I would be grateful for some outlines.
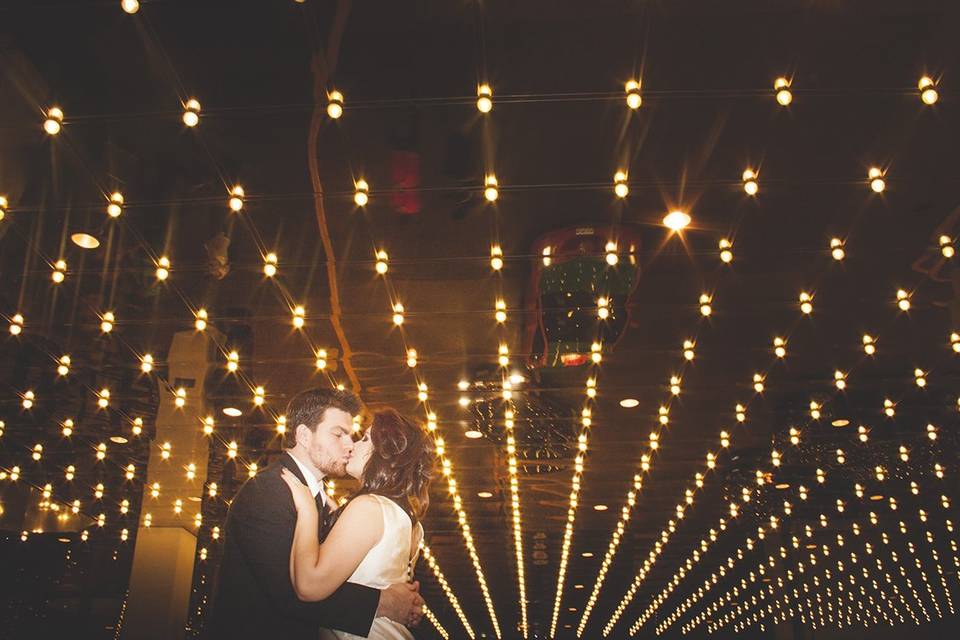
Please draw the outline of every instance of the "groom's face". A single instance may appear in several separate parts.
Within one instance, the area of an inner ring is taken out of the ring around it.
[[[353,424],[351,414],[339,409],[330,407],[326,410],[321,421],[313,432],[306,440],[307,453],[313,465],[325,475],[339,477],[345,475],[346,465],[350,458],[354,445],[352,437],[352,428]]]

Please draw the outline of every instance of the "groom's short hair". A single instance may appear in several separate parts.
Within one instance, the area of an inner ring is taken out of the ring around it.
[[[297,393],[288,403],[286,413],[287,423],[287,429],[283,435],[283,448],[293,448],[296,444],[296,429],[301,424],[313,431],[322,420],[327,409],[332,408],[339,409],[352,415],[357,415],[360,411],[361,406],[359,398],[352,392],[333,389],[311,388]]]

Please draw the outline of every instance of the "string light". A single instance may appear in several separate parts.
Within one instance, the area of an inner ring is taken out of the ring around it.
[[[143,426],[143,422],[142,418],[138,417],[133,420],[132,427],[132,433],[135,437],[141,435]]]
[[[46,133],[52,136],[57,135],[61,130],[64,117],[64,113],[60,108],[55,106],[48,109],[43,127]]]
[[[484,186],[484,198],[491,203],[496,201],[499,195],[498,186],[498,182],[496,176],[492,174],[485,175]]]
[[[393,305],[393,314],[392,318],[394,325],[399,326],[403,324],[405,319],[404,315],[405,311],[403,304],[398,302]]]
[[[506,304],[503,299],[497,299],[495,302],[495,312],[494,316],[497,323],[503,323],[507,320]]]
[[[407,350],[407,367],[413,368],[417,366],[418,362],[417,353],[416,349],[411,348]]]
[[[720,257],[722,262],[729,264],[733,259],[732,246],[732,242],[725,238],[719,241]]]
[[[122,213],[122,209],[124,202],[124,197],[120,192],[116,191],[108,197],[107,213],[110,218],[118,218]]]
[[[293,312],[292,323],[295,329],[303,329],[305,322],[305,308],[301,305],[296,305],[292,311]]]
[[[199,124],[201,107],[200,103],[194,98],[190,98],[183,104],[184,110],[182,116],[183,123],[188,127],[193,128]]]
[[[104,388],[99,391],[97,395],[98,399],[97,401],[98,405],[101,409],[105,409],[109,406],[110,396],[110,392],[108,388]]]
[[[480,84],[477,89],[477,95],[476,106],[479,111],[484,114],[489,113],[493,107],[493,93],[491,87],[487,84]]]
[[[777,358],[784,358],[786,355],[786,340],[781,337],[775,337],[773,343],[774,348],[774,352]]]
[[[699,301],[701,314],[705,317],[711,316],[712,312],[712,297],[709,293],[704,293],[700,295]]]
[[[941,235],[939,239],[939,244],[942,256],[949,259],[955,256],[955,248],[953,244],[953,239],[949,236],[945,235]]]
[[[871,167],[868,172],[868,181],[869,179],[871,189],[876,193],[882,193],[885,189],[884,171],[877,167]]]
[[[239,366],[239,353],[235,350],[231,350],[227,355],[227,370],[230,372],[236,372]]]
[[[243,208],[245,200],[245,192],[242,186],[238,184],[230,189],[229,194],[228,205],[231,211],[236,212],[240,212]]]
[[[695,357],[695,352],[694,350],[696,342],[690,339],[685,339],[683,345],[683,355],[685,360],[689,361],[693,361]]]
[[[375,269],[378,274],[383,275],[387,273],[388,269],[388,256],[387,252],[381,249],[381,250],[376,251],[375,256],[376,260]]]
[[[802,291],[799,296],[799,299],[802,313],[807,314],[811,314],[813,310],[813,306],[812,302],[813,298],[812,294]]]
[[[278,268],[278,257],[276,253],[271,252],[264,256],[264,264],[263,271],[266,276],[272,278],[277,274]]]
[[[317,349],[316,356],[315,365],[318,370],[324,370],[327,366],[327,357],[328,357],[326,349]]]
[[[630,79],[625,84],[626,102],[628,107],[633,110],[638,109],[642,104],[642,97],[640,93],[641,85],[641,80]]]
[[[611,266],[615,266],[619,262],[619,257],[617,253],[618,248],[616,242],[612,241],[608,241],[605,246],[606,255],[605,257],[607,264]]]
[[[601,297],[597,299],[597,317],[603,320],[608,318],[610,313],[609,308],[609,299],[606,297]]]
[[[834,260],[841,261],[845,258],[844,242],[839,238],[832,238],[830,241],[831,254]]]
[[[369,184],[365,179],[361,178],[355,181],[354,203],[359,207],[364,207],[368,204],[369,198]]]
[[[146,354],[141,357],[141,364],[140,368],[143,373],[150,373],[152,370],[154,362],[154,357],[150,354]]]
[[[758,192],[758,175],[752,168],[748,168],[743,171],[742,176],[743,188],[746,194],[750,196],[755,196]]]
[[[867,355],[874,355],[876,351],[876,341],[872,336],[868,334],[864,334],[862,338],[862,342],[864,351]]]
[[[629,187],[627,183],[627,172],[624,170],[616,170],[614,177],[614,191],[616,196],[622,199],[628,195],[629,191]]]
[[[498,272],[503,266],[503,253],[501,247],[498,245],[492,245],[490,252],[491,258],[490,263],[493,270]]]
[[[663,224],[674,232],[679,232],[686,228],[691,223],[691,217],[686,212],[675,210],[668,213],[663,220]]]
[[[111,311],[105,311],[101,316],[101,323],[100,328],[103,333],[109,333],[111,332],[116,321],[115,314]]]
[[[18,313],[12,317],[9,327],[9,331],[12,335],[16,336],[20,335],[23,329],[25,320],[22,314]]]
[[[263,405],[265,401],[265,388],[262,386],[257,386],[254,390],[254,396],[253,401],[254,405],[258,407]]]
[[[132,15],[138,12],[140,7],[139,0],[121,0],[120,4],[123,11],[127,13]]]
[[[329,117],[334,120],[338,119],[343,115],[344,109],[344,96],[339,90],[332,90],[327,93],[328,102],[326,110]]]
[[[784,77],[778,77],[774,83],[775,96],[778,103],[782,106],[788,106],[792,101],[793,97],[791,91],[790,92],[791,81]]]
[[[936,82],[931,78],[927,76],[923,76],[918,83],[918,88],[920,92],[920,96],[923,103],[927,105],[934,105],[938,100],[939,96]]]
[[[53,269],[51,276],[52,281],[56,284],[59,284],[63,282],[65,278],[65,274],[67,267],[66,263],[62,258],[54,264]]]
[[[70,370],[71,360],[70,355],[64,355],[59,358],[58,363],[57,371],[58,375],[63,376],[67,376]]]
[[[910,294],[906,291],[902,289],[898,289],[896,296],[897,304],[901,311],[907,311],[911,308]]]
[[[0,196],[0,222],[5,218],[7,211],[8,206],[9,208],[9,202],[6,196]]]
[[[163,256],[158,259],[157,263],[156,276],[159,281],[164,281],[168,278],[171,265],[169,258]]]
[[[195,314],[195,327],[197,331],[203,331],[206,329],[208,317],[208,314],[206,310],[201,308]]]

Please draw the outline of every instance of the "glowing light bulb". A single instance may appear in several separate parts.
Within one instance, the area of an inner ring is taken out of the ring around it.
[[[195,326],[196,330],[200,331],[204,331],[207,325],[208,315],[207,310],[200,308],[195,314]]]
[[[792,101],[793,97],[791,91],[790,92],[791,81],[784,77],[779,77],[775,80],[774,87],[777,102],[782,106],[788,106]]]
[[[9,202],[6,196],[0,196],[0,222],[5,218],[8,206],[9,206]]]
[[[316,353],[316,358],[315,363],[317,370],[324,370],[327,366],[327,359],[328,355],[326,349],[318,349]]]
[[[184,110],[182,116],[182,120],[185,125],[190,128],[195,127],[199,123],[201,107],[200,103],[195,98],[190,98],[183,104]]]
[[[405,319],[404,315],[405,311],[403,304],[398,302],[393,305],[393,321],[394,325],[399,326],[403,324]]]
[[[305,322],[305,308],[301,305],[297,305],[293,310],[292,323],[295,329],[303,329]]]
[[[278,270],[278,259],[277,254],[270,252],[264,258],[264,263],[263,272],[268,277],[274,277]]]
[[[844,243],[841,239],[837,238],[832,238],[830,242],[831,254],[834,260],[840,261],[845,258]]]
[[[599,342],[594,342],[591,346],[591,360],[593,363],[598,364],[602,361],[602,346]]]
[[[615,266],[619,262],[619,257],[617,253],[618,248],[616,242],[612,241],[608,241],[605,246],[606,255],[605,257],[607,264],[611,266]]]
[[[70,372],[71,358],[69,355],[64,355],[59,358],[58,362],[59,362],[57,369],[58,375],[63,376],[67,375]]]
[[[704,293],[700,296],[699,301],[701,314],[706,317],[710,316],[712,313],[712,297],[709,293]]]
[[[779,358],[784,358],[786,354],[786,342],[784,338],[780,337],[775,337],[773,342],[775,355]]]
[[[326,111],[329,117],[334,120],[338,119],[343,115],[344,109],[344,96],[339,90],[332,90],[327,93],[328,102]]]
[[[355,186],[354,201],[357,206],[362,207],[367,206],[369,199],[369,185],[365,179],[361,178],[355,181]]]
[[[863,347],[866,354],[871,356],[875,354],[876,350],[876,343],[875,338],[868,334],[864,334],[862,338]]]
[[[421,402],[426,402],[428,398],[428,386],[422,382],[418,384],[418,400]]]
[[[104,333],[109,333],[112,331],[115,321],[115,316],[113,312],[107,311],[102,314],[101,319],[101,331]]]
[[[920,96],[923,103],[929,106],[935,104],[938,100],[939,96],[936,83],[933,79],[927,76],[923,76],[918,83],[918,88],[920,92]]]
[[[141,368],[142,372],[146,373],[150,373],[152,370],[154,362],[153,356],[149,354],[144,354],[141,359]]]
[[[19,335],[22,331],[25,321],[23,315],[16,313],[11,320],[9,327],[9,332],[15,336]]]
[[[381,275],[386,274],[388,270],[388,255],[386,251],[382,250],[378,250],[375,254],[376,261],[375,268],[376,272]]]
[[[417,366],[418,362],[418,355],[416,349],[411,348],[407,350],[407,367],[413,368]]]
[[[805,314],[811,314],[813,310],[813,295],[806,292],[801,292],[799,296],[801,311]]]
[[[491,258],[490,262],[492,270],[499,271],[504,266],[503,255],[503,251],[499,245],[492,245],[490,252]]]
[[[109,406],[110,392],[108,388],[103,388],[97,393],[98,399],[98,406],[105,409]]]
[[[142,432],[143,426],[143,422],[142,418],[138,417],[133,420],[131,431],[134,436],[139,436]]]
[[[492,173],[485,176],[484,185],[485,185],[484,192],[484,196],[488,202],[495,202],[498,198],[499,195],[497,178]]]
[[[58,107],[51,107],[47,112],[43,127],[46,133],[52,136],[58,134],[61,130],[64,117],[63,111]]]
[[[691,217],[683,211],[675,210],[666,215],[663,220],[663,224],[674,232],[679,232],[686,228],[691,223]]]
[[[552,247],[547,246],[542,249],[542,260],[543,266],[548,267],[552,264],[552,258],[550,257],[552,253]]]
[[[906,291],[902,289],[899,289],[896,294],[897,304],[899,308],[903,311],[908,311],[911,306],[910,298],[910,294]]]
[[[614,179],[614,191],[616,196],[620,198],[625,198],[629,192],[629,186],[627,182],[628,176],[626,170],[619,170],[615,172]]]
[[[485,114],[490,112],[492,110],[493,104],[492,100],[493,94],[491,87],[487,84],[480,84],[477,89],[477,97],[476,104],[477,108],[480,112]]]
[[[163,256],[158,259],[157,263],[156,276],[158,280],[163,281],[167,279],[169,275],[169,270],[171,266],[170,260],[165,256]]]
[[[507,367],[509,364],[509,347],[504,343],[500,343],[498,350],[498,362],[501,367]]]
[[[846,387],[846,374],[839,370],[834,371],[835,386],[840,390],[844,390]]]
[[[641,85],[641,81],[632,79],[625,83],[626,103],[630,109],[635,110],[639,108],[642,104],[642,97],[640,93]]]
[[[132,15],[138,12],[140,7],[139,0],[121,0],[120,4],[123,11],[127,13]]]
[[[228,205],[231,211],[238,212],[243,209],[245,198],[245,191],[241,185],[235,185],[229,192]]]
[[[55,284],[59,284],[63,282],[65,278],[65,272],[67,268],[67,264],[63,259],[57,261],[54,265],[53,270],[51,276],[52,280]]]
[[[884,172],[879,167],[871,167],[868,172],[868,179],[870,182],[871,189],[876,193],[882,193],[885,188]]]
[[[754,196],[758,193],[758,175],[752,168],[746,168],[742,174],[743,189],[747,195]]]
[[[239,364],[239,356],[238,351],[234,350],[229,352],[227,356],[227,367],[228,371],[232,372],[236,372],[238,368]]]
[[[953,241],[951,237],[946,235],[941,235],[939,239],[939,244],[942,256],[949,259],[955,256],[955,248],[953,245]]]
[[[495,313],[494,315],[496,322],[501,323],[505,322],[507,318],[506,307],[506,302],[502,299],[497,299],[495,302]]]

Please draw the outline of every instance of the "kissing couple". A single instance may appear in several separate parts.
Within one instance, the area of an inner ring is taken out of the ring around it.
[[[376,640],[413,640],[408,626],[416,626],[422,615],[423,602],[412,576],[424,530],[420,522],[427,509],[435,456],[433,443],[426,429],[390,408],[376,413],[361,440],[354,441],[353,417],[360,413],[360,400],[348,391],[309,389],[294,395],[287,408],[287,431],[283,435],[284,452],[279,459],[245,483],[231,502],[225,526],[223,556],[213,594],[213,608],[208,637],[218,640],[341,640],[367,637]],[[323,478],[347,475],[359,480],[359,488],[338,511],[323,489]]]

